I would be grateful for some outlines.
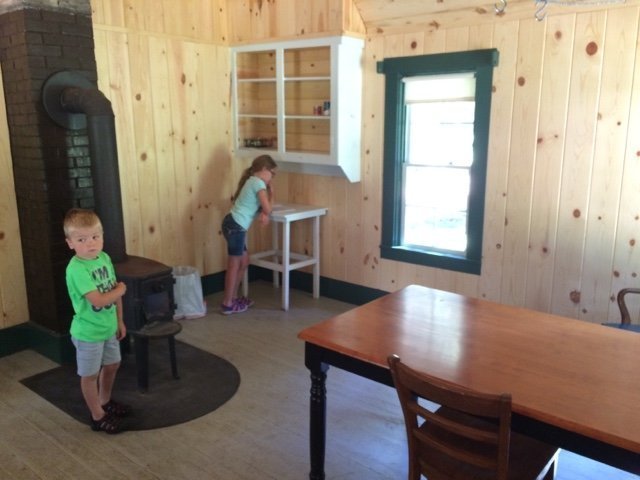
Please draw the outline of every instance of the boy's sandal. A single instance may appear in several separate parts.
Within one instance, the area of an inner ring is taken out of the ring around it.
[[[101,419],[97,420],[91,419],[91,429],[94,431],[103,431],[109,434],[115,434],[119,433],[123,431],[123,427],[121,422],[118,418],[111,415],[107,413]]]
[[[129,405],[123,404],[111,399],[108,403],[102,406],[103,410],[108,414],[113,415],[117,417],[125,417],[131,414],[132,409]]]

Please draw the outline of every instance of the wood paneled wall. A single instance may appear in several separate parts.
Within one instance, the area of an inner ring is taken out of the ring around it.
[[[640,201],[638,178],[640,143],[638,136],[640,80],[638,73],[638,5],[626,8],[548,16],[543,23],[531,18],[474,26],[443,29],[429,28],[409,33],[373,36],[368,39],[365,93],[372,101],[365,101],[364,124],[365,168],[379,163],[382,150],[378,120],[382,114],[382,83],[372,66],[378,58],[494,47],[500,51],[500,61],[495,70],[491,126],[482,275],[472,276],[382,261],[377,269],[365,270],[364,283],[390,290],[415,282],[515,305],[520,305],[595,322],[620,317],[612,297],[622,286],[637,285],[640,266],[640,254],[634,246],[638,234]],[[363,220],[363,239],[372,238],[378,227],[379,213],[373,222]],[[365,255],[377,256],[376,246],[371,239]],[[379,193],[379,175],[371,180]]]
[[[640,259],[636,246],[640,216],[640,139],[632,133],[640,131],[640,64],[638,42],[639,5],[633,0],[627,6],[593,11],[551,12],[543,23],[524,15],[465,25],[458,19],[451,28],[435,23],[390,30],[370,29],[366,38],[363,87],[354,86],[354,94],[363,93],[362,182],[352,184],[341,178],[279,173],[275,186],[277,200],[328,206],[330,212],[322,221],[321,273],[325,277],[390,291],[415,283],[597,322],[619,318],[612,296],[623,286],[637,285]],[[150,257],[171,265],[195,265],[203,275],[224,271],[226,255],[218,227],[245,162],[234,158],[231,146],[229,44],[296,36],[365,31],[351,0],[280,0],[276,2],[252,0],[92,0],[100,88],[111,100],[115,111],[128,253]],[[476,276],[382,260],[379,254],[381,215],[384,77],[376,73],[376,62],[387,57],[497,47],[501,59],[495,70],[482,275]],[[292,229],[295,249],[311,250],[311,231],[302,224]],[[269,240],[268,231],[253,227],[250,247],[259,248]],[[0,237],[0,265],[19,254],[19,245],[6,249]],[[15,291],[0,275],[0,298],[13,297]],[[9,325],[6,312],[0,327]]]
[[[170,265],[193,265],[204,274],[225,270],[225,253],[220,247],[219,225],[228,205],[232,182],[240,175],[238,163],[232,162],[229,152],[230,105],[230,74],[229,49],[223,42],[227,34],[221,2],[125,1],[97,0],[92,3],[99,88],[111,101],[115,112],[127,249],[128,253],[158,260]]]
[[[362,182],[353,185],[337,178],[289,175],[287,187],[290,201],[328,205],[330,214],[322,221],[322,274],[327,277],[390,291],[415,283],[596,322],[620,318],[613,296],[621,287],[638,284],[640,254],[635,246],[640,218],[640,142],[638,135],[640,81],[638,55],[638,2],[626,6],[585,11],[549,11],[543,23],[520,9],[513,20],[508,16],[463,26],[446,27],[437,23],[408,27],[403,32],[394,26],[390,33],[375,29],[367,33],[364,87]],[[475,276],[384,260],[379,257],[381,213],[384,78],[376,72],[376,62],[382,58],[497,47],[501,57],[494,74],[495,91],[493,95],[482,275]],[[299,231],[294,237],[297,249],[310,250],[309,233]]]
[[[325,35],[339,35],[346,32],[362,35],[365,33],[365,27],[354,3],[350,0],[290,0],[280,1],[258,0],[227,0],[230,44],[248,43],[268,40],[278,38]]]
[[[0,113],[0,274],[0,328],[8,327],[25,322],[28,318],[28,310],[25,278],[16,201],[7,119],[5,113]],[[0,74],[0,112],[6,112],[5,100],[2,77]]]

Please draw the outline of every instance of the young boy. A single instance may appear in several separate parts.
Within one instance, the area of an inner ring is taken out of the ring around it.
[[[95,431],[103,431],[110,434],[119,433],[123,428],[120,418],[130,413],[130,407],[119,403],[110,398],[117,371],[121,362],[119,341],[126,335],[126,329],[122,317],[122,298],[126,290],[126,285],[116,280],[114,268],[109,256],[103,250],[103,228],[99,218],[93,211],[82,209],[70,209],[66,215],[63,224],[67,245],[76,252],[66,268],[66,281],[69,294],[75,313],[70,327],[71,338],[76,348],[77,368],[78,374],[81,378],[81,390],[91,415],[91,428]]]

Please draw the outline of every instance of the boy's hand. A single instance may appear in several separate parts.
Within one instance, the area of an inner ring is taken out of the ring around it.
[[[118,293],[120,293],[120,296],[124,296],[127,288],[125,283],[123,282],[118,282],[114,288],[114,289],[118,289]]]
[[[116,335],[117,340],[120,341],[125,337],[127,332],[125,324],[122,322],[118,322],[118,326],[117,330]]]

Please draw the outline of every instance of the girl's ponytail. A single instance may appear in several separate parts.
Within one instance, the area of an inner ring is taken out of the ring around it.
[[[255,173],[260,171],[264,168],[273,169],[278,167],[276,163],[271,156],[267,155],[260,155],[254,159],[250,167],[244,170],[242,175],[239,181],[236,191],[231,199],[233,203],[239,195],[242,188],[248,179]]]

